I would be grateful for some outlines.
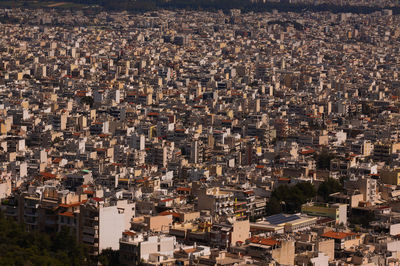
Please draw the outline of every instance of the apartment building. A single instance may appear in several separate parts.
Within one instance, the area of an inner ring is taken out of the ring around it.
[[[126,200],[120,200],[112,202],[105,202],[104,199],[98,198],[92,198],[80,206],[79,225],[79,239],[85,244],[89,246],[91,254],[97,255],[104,249],[110,248],[116,250],[119,248],[119,239],[122,232],[131,228],[131,220],[135,214],[135,203],[130,203]]]
[[[162,235],[155,235],[132,232],[133,231],[124,231],[121,238],[119,239],[120,261],[122,265],[138,265],[143,262],[149,265],[175,265],[175,259],[172,258],[176,247],[176,242],[175,237],[161,234]]]

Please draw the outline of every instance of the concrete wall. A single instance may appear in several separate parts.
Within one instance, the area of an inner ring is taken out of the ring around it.
[[[392,235],[392,236],[400,234],[400,223],[396,224],[394,224],[390,225],[390,235]]]
[[[363,201],[363,196],[362,194],[359,194],[351,196],[350,201],[350,206],[351,208],[358,207],[360,201]]]
[[[285,265],[294,265],[294,259],[295,249],[294,242],[292,241],[284,241],[286,242],[282,242],[281,247],[272,251],[272,257],[277,263]]]
[[[132,204],[128,204],[127,201],[119,201],[117,206],[104,207],[99,209],[99,249],[100,251],[107,248],[111,248],[114,250],[119,250],[119,240],[123,231],[130,229],[130,221],[133,216],[134,211],[132,209],[136,205]]]
[[[380,178],[381,180],[384,184],[399,185],[399,171],[397,170],[386,170],[386,169],[380,171]]]
[[[313,258],[309,261],[314,265],[317,266],[328,266],[329,264],[328,259],[329,261],[329,257],[321,253],[320,254],[319,252],[318,257]]]
[[[329,261],[332,261],[334,258],[334,240],[332,239],[328,240],[322,240],[318,242],[317,243],[316,247],[316,251],[326,254],[329,258]]]
[[[348,240],[344,242],[343,249],[348,249],[352,247],[353,246],[359,246],[363,241],[363,237],[356,237],[356,238]]]
[[[338,209],[339,215],[339,217],[337,221],[340,224],[344,223],[342,224],[346,225],[347,223],[347,205],[343,204],[339,204],[341,205],[338,205],[339,211]]]
[[[12,181],[8,180],[2,183],[0,183],[0,199],[2,199],[8,197],[10,194],[11,196],[11,182]]]
[[[111,248],[114,250],[119,250],[119,239],[122,233],[125,229],[123,215],[118,214],[118,210],[116,206],[112,206],[110,207],[100,208],[99,213],[99,249],[100,251],[104,249]]]
[[[144,260],[148,260],[151,253],[157,253],[168,256],[173,256],[173,253],[175,248],[175,244],[176,242],[175,237],[155,236],[150,236],[147,241],[144,241],[140,243],[140,258]]]
[[[400,241],[395,241],[391,242],[388,242],[387,245],[387,250],[392,252],[396,252],[400,251]]]
[[[169,229],[172,224],[172,215],[167,215],[165,216],[146,216],[145,219],[145,223],[149,224],[148,225],[148,230],[155,231],[153,232],[169,231]]]
[[[186,222],[194,220],[200,217],[200,212],[191,212],[189,213],[182,213],[180,214],[180,218],[181,222]]]
[[[237,241],[241,241],[243,242],[250,237],[250,225],[249,220],[246,220],[242,221],[238,221],[234,222],[233,229],[231,236],[231,245],[234,246],[235,246]]]
[[[211,197],[207,195],[206,196],[205,190],[200,190],[198,196],[198,210],[210,210],[213,214],[214,212],[214,199]]]

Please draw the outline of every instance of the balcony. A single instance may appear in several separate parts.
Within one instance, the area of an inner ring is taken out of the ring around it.
[[[89,235],[85,235],[85,233],[82,238],[82,240],[83,242],[93,244],[94,242],[94,237]]]
[[[56,225],[57,223],[57,221],[53,220],[46,220],[45,223],[47,225]]]
[[[5,212],[5,215],[8,216],[18,216],[18,210],[15,208],[7,208]]]
[[[38,213],[36,212],[31,212],[27,211],[29,212],[24,212],[24,216],[31,217],[38,217]]]
[[[34,208],[35,209],[39,208],[39,204],[38,203],[36,204],[31,204],[25,203],[24,207],[27,208]]]
[[[85,220],[88,221],[99,221],[99,217],[97,216],[85,216]]]
[[[35,220],[25,220],[25,223],[29,225],[33,225],[36,226],[37,225],[37,221]]]
[[[95,233],[95,229],[94,227],[84,226],[83,229],[82,233],[83,232],[85,234],[94,235]]]

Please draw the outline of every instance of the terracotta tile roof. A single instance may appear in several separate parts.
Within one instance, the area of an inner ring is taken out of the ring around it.
[[[134,236],[137,234],[135,232],[129,231],[124,231],[123,234],[129,236]]]
[[[189,187],[179,187],[175,190],[180,191],[186,191],[190,192],[191,190],[191,188]]]
[[[74,214],[71,212],[66,212],[62,213],[59,213],[59,215],[64,216],[70,217],[74,217]]]
[[[257,244],[259,244],[269,246],[279,245],[280,243],[280,242],[272,238],[253,237],[252,237],[248,239],[250,243]]]
[[[328,232],[327,232],[321,235],[323,237],[337,239],[344,239],[350,236],[357,235],[354,233],[338,232],[330,231]]]
[[[57,175],[47,172],[41,172],[40,175],[44,178],[52,179],[57,177],[55,176]]]
[[[184,252],[188,254],[191,253],[195,252],[196,250],[196,248],[191,248],[189,249],[185,249]]]
[[[299,153],[302,155],[306,155],[314,153],[316,151],[314,149],[310,149],[308,150],[304,150]]]
[[[176,218],[179,218],[180,217],[179,213],[174,212],[170,211],[164,211],[160,213],[159,214],[159,215],[164,216],[171,215]]]
[[[173,201],[173,198],[166,198],[168,199],[164,199],[159,202],[166,202]]]
[[[103,199],[98,197],[93,197],[93,201],[94,200],[97,202],[103,201]]]
[[[157,116],[160,114],[156,112],[151,112],[147,114],[149,115],[147,116]]]

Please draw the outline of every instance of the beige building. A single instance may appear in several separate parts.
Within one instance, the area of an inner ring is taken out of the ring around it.
[[[114,202],[105,202],[99,198],[95,198],[80,207],[80,218],[79,222],[80,228],[80,240],[84,243],[89,246],[89,252],[94,255],[96,255],[104,249],[110,248],[116,251],[119,247],[119,239],[123,231],[128,230],[131,226],[130,222],[134,215],[135,203],[130,203],[126,200],[121,200]]]
[[[221,191],[219,187],[214,187],[212,188],[200,189],[198,193],[198,210],[210,210],[212,215],[213,214],[221,215],[226,214],[233,214],[234,196],[232,192]]]
[[[338,232],[330,231],[321,235],[322,238],[333,239],[335,244],[335,250],[341,250],[348,249],[352,247],[356,247],[363,243],[364,237],[364,235],[359,235],[355,233],[347,232]]]
[[[309,203],[303,204],[301,208],[301,212],[307,214],[307,215],[316,216],[328,217],[335,220],[337,224],[341,223],[346,224],[347,222],[347,205],[338,203],[334,204],[318,203],[313,202]]]
[[[136,231],[140,231],[142,230],[156,232],[168,232],[169,230],[172,226],[173,220],[173,216],[171,215],[160,215],[156,216],[144,216],[138,217],[133,219],[131,223],[131,228]]]
[[[379,174],[380,174],[380,180],[385,184],[396,185],[396,186],[400,185],[400,168],[395,168],[397,169],[382,169]]]
[[[129,231],[124,231],[119,241],[120,259],[121,265],[139,265],[144,262],[148,265],[175,265],[175,260],[173,257],[176,246],[176,240],[174,236],[158,235],[146,235]]]
[[[210,241],[212,245],[221,247],[225,247],[236,246],[237,244],[245,242],[245,240],[249,238],[250,234],[250,224],[248,220],[243,220],[241,221],[229,221],[225,223],[218,224],[214,224],[211,229],[210,234]]]
[[[276,249],[272,250],[271,254],[273,259],[279,264],[282,265],[294,265],[295,246],[293,241],[282,241],[280,246],[281,247]]]

